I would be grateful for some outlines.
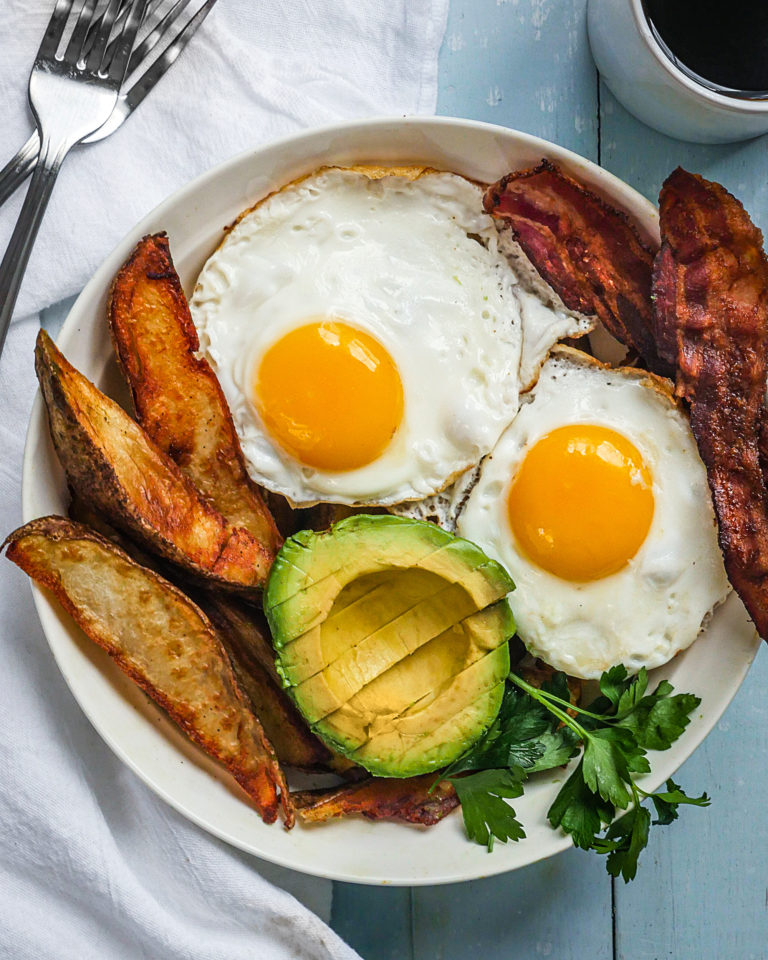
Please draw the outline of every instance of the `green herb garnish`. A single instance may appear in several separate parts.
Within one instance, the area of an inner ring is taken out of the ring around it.
[[[526,835],[513,809],[503,798],[521,797],[527,775],[566,764],[583,744],[582,756],[547,813],[551,825],[571,835],[576,846],[606,855],[607,871],[628,881],[635,877],[639,854],[647,845],[652,813],[641,802],[649,798],[657,813],[655,824],[667,825],[677,818],[679,804],[709,805],[708,796],[690,797],[670,779],[664,792],[648,793],[637,785],[635,775],[650,772],[647,750],[666,750],[682,734],[701,699],[691,694],[673,694],[673,686],[665,679],[648,695],[648,676],[644,668],[631,679],[621,664],[604,673],[600,681],[601,695],[585,709],[571,704],[565,675],[559,673],[539,689],[514,673],[510,674],[499,715],[483,737],[439,777],[452,783],[461,803],[468,837],[492,849],[494,841],[519,840]],[[615,820],[619,810],[628,811]]]

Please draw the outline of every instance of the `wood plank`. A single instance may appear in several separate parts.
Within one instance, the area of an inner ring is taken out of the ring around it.
[[[768,954],[768,819],[765,815],[768,781],[766,759],[768,752],[768,650],[763,648],[738,694],[716,728],[676,775],[675,780],[694,794],[706,790],[713,799],[709,809],[681,808],[680,819],[668,828],[652,827],[649,847],[641,858],[637,879],[627,886],[618,881],[615,890],[617,960],[722,960],[726,958],[765,958]]]
[[[605,85],[600,83],[601,123],[600,164],[656,203],[663,179],[678,165],[721,183],[743,202],[757,224],[768,237],[768,177],[766,173],[766,152],[768,148],[768,135],[751,141],[729,144],[708,145],[684,143],[662,135],[636,120],[617,102]]]
[[[551,957],[560,960],[609,960],[613,957],[610,879],[600,858],[582,851],[572,850],[517,871],[496,877],[442,887],[414,888],[414,960],[464,960],[478,958],[485,960],[506,960],[517,958]]]
[[[376,887],[334,882],[331,918],[331,927],[366,960],[413,960],[411,893],[410,888]]]
[[[684,809],[672,829],[654,828],[636,880],[626,887],[620,880],[615,886],[617,959],[624,960],[684,959],[717,960],[727,957],[768,957],[768,824],[764,814],[768,789],[768,701],[764,695],[768,678],[768,652],[763,648],[743,686],[716,729],[675,777],[685,788],[695,792],[707,790],[714,799],[709,810]],[[763,231],[768,231],[768,180],[765,176],[766,137],[743,143],[710,146],[682,143],[654,132],[630,116],[601,84],[601,160],[603,165],[655,202],[663,180],[678,164],[722,183],[743,202]]]
[[[586,39],[585,0],[496,0],[495,4],[463,0],[452,0],[440,61],[440,83],[437,113],[465,117],[505,125],[554,141],[591,159],[597,158],[597,94],[596,75]]]

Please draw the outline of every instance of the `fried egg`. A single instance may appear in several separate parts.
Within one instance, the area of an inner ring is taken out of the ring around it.
[[[190,305],[202,350],[213,365],[225,393],[251,476],[259,483],[300,506],[320,501],[351,504],[386,504],[419,500],[441,490],[490,451],[518,409],[522,356],[528,371],[556,339],[581,329],[583,321],[551,311],[552,334],[541,333],[541,316],[532,309],[511,266],[498,247],[498,234],[491,218],[483,212],[481,187],[457,175],[421,169],[371,170],[330,168],[288,185],[240,218],[202,270]],[[524,350],[523,313],[536,317],[532,349]]]
[[[722,560],[706,473],[684,414],[673,399],[667,382],[630,368],[611,369],[576,351],[559,347],[542,367],[537,384],[483,466],[457,523],[461,535],[475,542],[507,568],[517,586],[510,598],[519,633],[529,651],[557,669],[585,679],[597,678],[613,664],[623,663],[631,673],[661,665],[694,642],[708,613],[727,596],[729,588]]]

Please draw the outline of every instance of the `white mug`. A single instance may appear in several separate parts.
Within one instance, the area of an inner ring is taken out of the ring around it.
[[[663,133],[678,139],[706,143],[727,142],[748,139],[768,132],[768,98],[752,99],[726,95],[699,82],[678,67],[661,46],[651,28],[641,0],[588,0],[588,31],[593,57],[606,84],[618,100],[639,119]]]

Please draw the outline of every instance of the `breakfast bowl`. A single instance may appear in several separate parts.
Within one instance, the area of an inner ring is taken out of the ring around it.
[[[550,856],[571,846],[571,838],[551,828],[545,815],[566,775],[562,768],[533,778],[514,807],[528,834],[522,841],[496,845],[492,853],[467,840],[460,815],[453,814],[429,829],[357,818],[338,819],[319,826],[297,825],[292,831],[264,823],[231,778],[184,737],[164,713],[123,675],[104,652],[88,641],[44,591],[34,586],[35,602],[50,648],[76,700],[109,746],[151,789],[192,822],[246,852],[304,873],[358,883],[415,885],[455,882],[505,872]],[[242,154],[214,168],[166,200],[133,229],[103,263],[71,309],[57,342],[72,363],[106,393],[121,401],[124,395],[104,315],[113,278],[141,236],[159,231],[168,233],[182,284],[188,296],[205,261],[221,241],[225,229],[242,211],[283,185],[327,165],[419,165],[454,172],[481,183],[493,182],[512,170],[531,167],[545,157],[629,216],[647,242],[658,243],[657,209],[628,186],[585,159],[546,141],[493,125],[448,118],[401,118],[364,121],[303,133]],[[667,751],[651,756],[652,773],[642,779],[643,789],[654,789],[672,775],[715,725],[742,682],[760,642],[740,600],[733,593],[715,611],[695,644],[652,673],[652,684],[667,677],[677,690],[694,692],[702,700],[683,736]],[[29,424],[23,474],[23,514],[25,522],[46,514],[67,512],[68,489],[49,436],[44,405],[38,396]]]

